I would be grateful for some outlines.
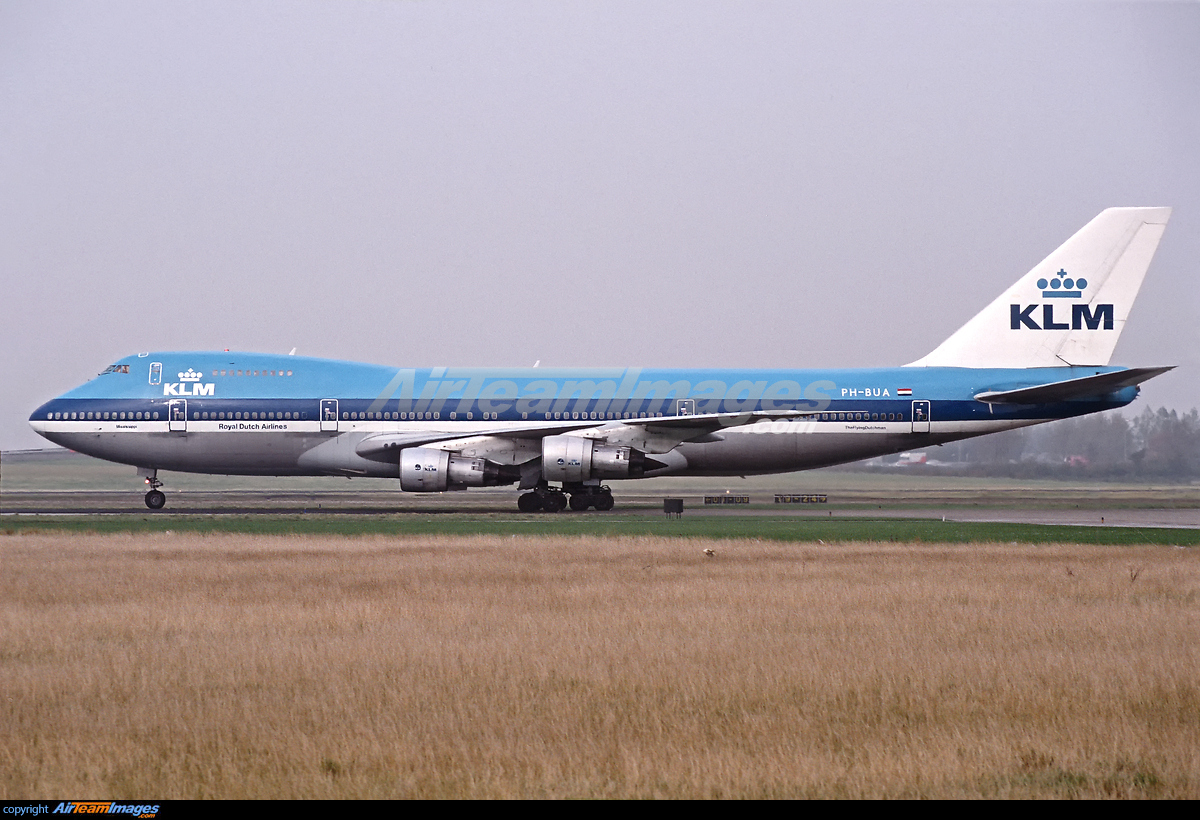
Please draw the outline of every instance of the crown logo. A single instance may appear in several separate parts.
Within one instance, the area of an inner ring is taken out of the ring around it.
[[[1043,297],[1048,298],[1080,298],[1083,290],[1087,287],[1088,283],[1086,279],[1081,277],[1077,279],[1071,278],[1063,268],[1053,276],[1055,277],[1048,281],[1044,278],[1040,278],[1037,282],[1037,287],[1043,290]]]
[[[196,371],[189,367],[187,371],[179,372],[178,376],[181,382],[198,382],[202,379],[203,375],[202,373]]]

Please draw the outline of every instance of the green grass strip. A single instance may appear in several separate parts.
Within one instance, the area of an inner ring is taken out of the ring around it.
[[[845,519],[726,515],[671,519],[640,515],[552,515],[485,514],[309,515],[177,515],[149,514],[90,516],[37,516],[9,518],[0,523],[0,533],[8,534],[50,531],[84,533],[149,533],[170,531],[258,534],[291,534],[340,536],[441,534],[445,535],[636,536],[730,539],[747,538],[807,542],[885,541],[913,543],[968,543],[972,542],[1073,543],[1117,546],[1139,544],[1190,546],[1200,544],[1200,530],[1146,527],[1108,527],[976,522],[952,522],[924,519],[866,518]]]

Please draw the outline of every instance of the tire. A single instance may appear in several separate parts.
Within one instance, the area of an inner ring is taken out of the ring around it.
[[[595,508],[599,511],[608,511],[614,508],[614,501],[613,496],[609,493],[604,493],[595,497],[594,502]]]
[[[146,505],[149,509],[154,510],[162,509],[165,505],[165,495],[161,492],[157,490],[152,490],[146,493],[145,500]]]
[[[569,503],[570,509],[574,511],[585,511],[591,506],[592,502],[590,497],[582,493],[572,494]]]
[[[545,511],[553,513],[559,512],[566,508],[568,502],[565,494],[558,492],[554,492],[546,495],[543,499],[543,507]]]
[[[529,513],[538,512],[543,509],[542,498],[535,493],[531,492],[520,495],[518,499],[518,509],[522,512]]]

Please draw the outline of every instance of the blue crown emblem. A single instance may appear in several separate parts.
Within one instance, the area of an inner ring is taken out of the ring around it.
[[[1041,277],[1037,282],[1037,287],[1043,290],[1043,297],[1048,298],[1080,298],[1083,290],[1087,287],[1088,283],[1085,278],[1072,279],[1063,268],[1054,277],[1050,282]]]

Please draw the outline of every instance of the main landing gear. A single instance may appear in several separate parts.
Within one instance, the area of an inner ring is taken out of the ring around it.
[[[518,499],[518,509],[524,513],[541,512],[559,512],[569,507],[574,511],[585,511],[591,507],[599,511],[612,510],[615,504],[609,487],[596,485],[565,485],[562,489],[551,487],[544,481],[534,490],[523,494]]]
[[[146,473],[145,483],[152,488],[145,494],[145,503],[148,508],[152,510],[161,510],[165,505],[166,497],[158,488],[164,485],[157,478],[157,471],[153,470]]]

